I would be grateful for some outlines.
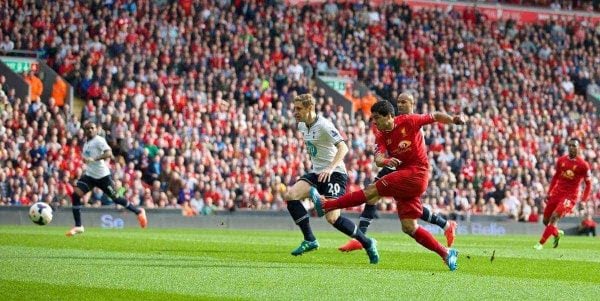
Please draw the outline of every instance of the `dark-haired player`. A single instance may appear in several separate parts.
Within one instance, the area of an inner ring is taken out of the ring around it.
[[[84,174],[77,182],[72,201],[72,208],[75,225],[65,234],[70,237],[84,232],[84,228],[81,221],[81,198],[95,187],[99,188],[116,203],[135,213],[142,228],[146,228],[147,224],[147,218],[144,209],[136,207],[123,198],[117,197],[110,170],[106,161],[113,157],[112,150],[104,138],[98,135],[97,129],[95,124],[91,122],[86,122],[83,127],[87,140],[83,147],[83,159],[86,166]]]
[[[568,154],[558,158],[556,165],[556,171],[551,181],[548,193],[546,205],[543,216],[543,222],[546,227],[539,241],[534,247],[537,250],[542,250],[544,244],[550,236],[554,237],[553,248],[558,247],[559,242],[564,232],[557,227],[558,221],[567,214],[571,212],[577,201],[580,185],[583,179],[585,186],[581,201],[586,202],[590,194],[591,186],[591,182],[590,178],[591,174],[589,165],[579,155],[580,140],[573,138],[568,141]]]
[[[396,167],[395,171],[383,177],[365,189],[347,194],[335,200],[328,200],[321,196],[314,188],[310,192],[311,198],[319,215],[332,210],[357,206],[364,203],[373,204],[377,203],[381,197],[394,197],[397,203],[397,209],[403,231],[415,239],[418,243],[435,252],[442,258],[452,272],[457,268],[458,252],[454,249],[448,249],[440,244],[425,228],[419,226],[416,220],[422,216],[422,205],[420,198],[427,188],[429,177],[429,165],[424,141],[421,130],[423,125],[439,122],[446,124],[465,124],[461,116],[452,116],[437,111],[431,114],[413,114],[414,100],[411,94],[403,93],[398,98],[398,109],[405,114],[394,117],[394,109],[391,103],[384,101],[374,104],[372,108],[372,117],[380,133],[376,138],[377,150],[375,161],[378,166],[385,166]]]
[[[446,238],[447,246],[452,248],[456,234],[457,223],[454,221],[449,221],[442,217],[431,212],[427,207],[423,207],[423,212],[420,219],[429,223],[436,225],[442,229]],[[366,204],[359,218],[359,229],[366,234],[369,227],[376,214],[376,205]],[[343,252],[349,252],[362,249],[362,245],[355,239],[351,239],[345,244],[339,247],[338,249]],[[388,174],[393,172],[396,169],[385,165],[378,173],[374,180],[376,181]],[[380,133],[376,126],[373,130],[376,136]],[[407,110],[399,110],[398,114],[407,114]]]

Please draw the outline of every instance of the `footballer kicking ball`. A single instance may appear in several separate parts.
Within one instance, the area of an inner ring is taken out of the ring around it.
[[[45,203],[39,202],[32,205],[29,210],[29,216],[32,222],[39,225],[45,225],[49,224],[52,220],[53,216],[53,211],[51,207]]]

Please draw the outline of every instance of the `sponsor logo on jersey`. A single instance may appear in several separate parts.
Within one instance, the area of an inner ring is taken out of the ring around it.
[[[411,141],[406,140],[402,140],[398,145],[398,147],[399,151],[403,152],[409,149],[411,145]]]
[[[312,142],[308,141],[306,143],[307,151],[310,157],[315,157],[317,154],[317,149],[315,145]]]
[[[574,179],[575,175],[575,174],[573,170],[567,170],[562,173],[562,175],[563,177],[568,179],[570,180]]]

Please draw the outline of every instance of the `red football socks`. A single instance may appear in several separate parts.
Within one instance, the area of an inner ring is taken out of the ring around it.
[[[555,225],[551,224],[549,224],[545,229],[539,242],[539,243],[543,245],[547,240],[550,236],[557,236],[558,234],[558,229]]]
[[[367,199],[365,194],[363,190],[359,190],[354,192],[348,193],[337,199],[324,202],[322,206],[324,210],[329,211],[337,209],[354,207],[366,203]]]
[[[425,229],[421,227],[418,227],[414,234],[410,235],[420,244],[428,249],[433,251],[437,253],[441,257],[445,260],[448,254],[447,249],[443,246]]]

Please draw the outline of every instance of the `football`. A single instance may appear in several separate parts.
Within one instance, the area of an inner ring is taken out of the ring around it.
[[[39,225],[45,225],[49,224],[52,220],[53,216],[53,211],[51,207],[45,203],[39,202],[32,205],[29,210],[29,216],[32,222]]]

